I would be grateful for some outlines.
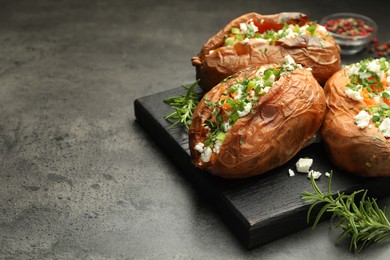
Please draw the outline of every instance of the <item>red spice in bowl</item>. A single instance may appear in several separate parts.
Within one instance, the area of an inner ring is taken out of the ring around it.
[[[330,32],[335,33],[342,35],[349,36],[365,36],[373,32],[374,28],[368,24],[362,19],[358,19],[351,17],[350,18],[346,18],[332,19],[328,20],[324,23],[324,27]]]
[[[357,53],[363,50],[371,41],[375,36],[377,32],[377,26],[375,22],[368,17],[359,14],[349,13],[335,13],[325,17],[321,20],[320,24],[324,26],[327,30],[334,38],[339,45],[341,49],[341,53],[344,54],[349,55]]]

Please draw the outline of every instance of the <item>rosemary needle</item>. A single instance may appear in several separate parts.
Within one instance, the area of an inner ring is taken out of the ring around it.
[[[173,120],[174,121],[169,128],[175,127],[181,123],[188,129],[192,122],[192,118],[193,112],[198,103],[200,98],[200,94],[196,93],[194,89],[198,82],[198,80],[189,86],[183,85],[181,86],[188,91],[186,93],[181,95],[164,99],[164,102],[170,105],[175,111],[163,118],[169,121]]]
[[[332,222],[336,217],[340,219],[337,227],[343,228],[343,232],[338,238],[336,242],[350,235],[350,245],[349,250],[359,254],[365,247],[374,242],[380,242],[390,237],[390,211],[382,211],[378,206],[375,199],[367,197],[367,190],[362,190],[356,191],[349,195],[338,192],[335,197],[331,193],[331,183],[332,173],[328,182],[328,190],[326,194],[321,191],[312,177],[310,178],[314,193],[305,191],[301,194],[302,200],[309,202],[314,202],[310,207],[307,214],[307,220],[309,224],[310,215],[314,207],[322,203],[323,205],[313,224],[313,228],[315,228],[323,214],[327,212],[332,214]],[[355,204],[357,194],[362,195],[358,205]]]

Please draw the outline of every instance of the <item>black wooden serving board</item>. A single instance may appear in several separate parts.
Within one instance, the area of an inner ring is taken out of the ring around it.
[[[215,208],[221,218],[238,238],[248,249],[287,235],[310,225],[306,221],[306,215],[310,204],[303,201],[300,194],[304,191],[312,191],[311,184],[306,175],[295,171],[295,162],[302,157],[309,157],[314,159],[313,169],[323,173],[317,184],[325,192],[327,188],[328,180],[324,173],[333,170],[332,187],[332,193],[340,192],[349,193],[363,188],[368,190],[370,195],[379,198],[390,195],[390,178],[362,178],[344,172],[331,164],[321,143],[314,143],[304,149],[286,164],[265,174],[241,180],[229,180],[220,178],[195,168],[191,163],[186,130],[182,126],[169,129],[170,124],[163,117],[174,111],[162,101],[166,98],[186,93],[184,88],[180,87],[171,90],[144,97],[139,98],[134,101],[135,115],[138,122],[149,133],[162,149],[181,170],[181,171]],[[289,177],[288,168],[297,172],[294,177]],[[313,219],[316,212],[314,210]]]

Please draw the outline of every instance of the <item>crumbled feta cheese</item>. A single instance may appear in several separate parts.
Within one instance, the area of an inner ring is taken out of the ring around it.
[[[208,162],[210,159],[212,153],[212,149],[209,147],[205,147],[204,143],[200,142],[198,142],[195,146],[195,150],[199,152],[201,155],[201,160],[204,162]]]
[[[212,151],[213,150],[209,147],[206,147],[202,153],[201,154],[201,160],[204,162],[209,162],[211,157]]]
[[[291,27],[290,27],[288,28],[284,31],[279,31],[280,33],[278,34],[284,34],[284,38],[287,39],[295,38],[297,36],[296,32],[295,34]]]
[[[382,133],[384,137],[389,138],[390,136],[390,118],[385,118],[379,126],[378,130]]]
[[[348,97],[354,100],[358,101],[362,101],[363,99],[363,98],[360,93],[360,91],[356,91],[350,88],[346,88],[345,93]]]
[[[245,116],[251,111],[252,107],[252,103],[248,102],[249,103],[246,103],[243,111],[239,111],[239,109],[237,112],[240,118],[241,117]]]
[[[247,35],[248,36],[253,37],[254,33],[256,33],[258,31],[258,27],[254,24],[253,19],[251,19],[246,23],[240,23],[240,30],[241,34]]]
[[[311,167],[313,163],[313,159],[309,158],[301,158],[297,161],[296,166],[296,168],[298,172],[304,173],[308,173],[310,168]]]
[[[319,178],[321,178],[319,177],[323,174],[322,173],[318,171],[310,170],[308,173],[307,177],[309,178],[313,177],[314,180],[315,178],[315,180]]]
[[[288,169],[289,176],[291,177],[295,176],[295,174],[293,170],[292,169]]]
[[[254,32],[258,32],[258,27],[256,26],[255,25],[252,19],[251,19],[247,27],[248,27],[248,29]]]
[[[269,87],[264,87],[262,91],[264,93],[268,93],[271,88],[272,87],[267,86]]]
[[[295,60],[289,55],[288,55],[284,57],[283,61],[287,63],[288,64],[295,64]]]
[[[348,71],[348,76],[351,77],[353,75],[357,75],[359,73],[360,65],[361,64],[353,64],[349,66],[346,66],[346,67]]]
[[[380,71],[380,65],[378,60],[377,59],[373,59],[375,60],[370,61],[367,67],[367,69],[375,73],[381,72]]]
[[[196,149],[199,153],[203,153],[204,149],[204,143],[200,142],[198,142],[195,146],[195,151]]]
[[[223,129],[226,134],[231,128],[231,126],[229,122],[227,121],[223,123]]]
[[[356,125],[361,129],[363,129],[368,126],[369,123],[372,117],[369,113],[364,110],[362,110],[354,117]]]
[[[377,74],[380,79],[384,79],[385,72],[382,70],[381,70],[377,72]]]
[[[243,34],[245,34],[248,29],[247,24],[245,23],[240,23],[240,29]]]
[[[242,87],[239,85],[237,85],[238,89],[237,87],[237,95],[233,98],[236,100],[237,100],[241,99],[242,95]]]
[[[297,67],[300,68],[301,68],[301,65],[300,64],[296,64],[295,60],[289,55],[288,55],[284,57],[283,62],[283,66],[286,71],[292,71],[296,69]]]
[[[214,143],[214,145],[213,152],[218,154],[220,151],[221,145],[222,147],[222,142],[220,140],[216,140]]]

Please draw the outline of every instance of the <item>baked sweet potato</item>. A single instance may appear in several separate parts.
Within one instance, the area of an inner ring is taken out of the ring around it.
[[[249,13],[236,18],[208,40],[201,49],[198,55],[192,58],[192,65],[196,67],[196,78],[199,80],[199,84],[204,91],[208,91],[226,77],[249,66],[255,66],[277,62],[284,57],[289,55],[298,63],[311,68],[314,76],[321,85],[324,85],[327,79],[334,73],[340,69],[340,48],[335,42],[332,36],[328,33],[324,27],[313,22],[304,14],[291,12],[285,12],[271,15],[263,15],[256,13]]]
[[[326,149],[333,163],[337,166],[353,174],[364,176],[390,176],[390,90],[389,86],[390,80],[389,62],[384,59],[369,59],[347,66],[333,75],[326,84],[324,89],[326,97],[328,109],[321,131],[321,136]]]
[[[189,146],[194,165],[215,175],[226,178],[243,178],[262,174],[287,162],[311,140],[319,129],[324,118],[326,107],[325,98],[323,90],[313,76],[311,71],[294,62],[294,60],[288,55],[284,60],[278,63],[249,68],[235,74],[220,83],[205,94],[195,109],[193,116],[193,121],[189,128]]]

